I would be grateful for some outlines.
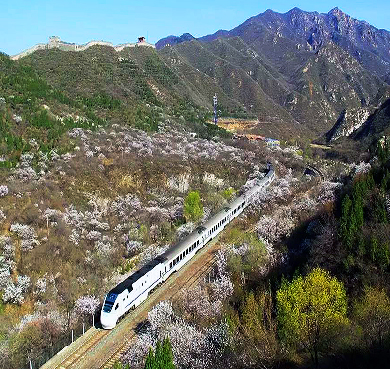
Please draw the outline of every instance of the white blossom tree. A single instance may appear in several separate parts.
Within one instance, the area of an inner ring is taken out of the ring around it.
[[[11,225],[10,230],[11,232],[15,232],[21,239],[21,248],[23,251],[27,251],[31,250],[37,245],[39,245],[39,241],[37,240],[37,236],[35,231],[33,227],[26,225],[18,223],[15,223]]]
[[[94,324],[94,315],[96,311],[99,306],[100,302],[98,298],[92,295],[87,295],[79,297],[76,301],[74,309],[76,313],[78,313],[82,315],[92,315],[93,319],[93,326]]]
[[[3,197],[7,195],[9,191],[8,188],[8,186],[4,185],[0,185],[0,197]]]
[[[4,290],[2,298],[4,302],[9,303],[19,304],[19,305],[23,303],[25,298],[25,294],[28,290],[31,284],[29,276],[18,276],[16,284],[10,279]]]

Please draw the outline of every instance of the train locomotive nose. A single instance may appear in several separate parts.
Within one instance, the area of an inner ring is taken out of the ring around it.
[[[116,325],[117,319],[110,314],[102,313],[100,317],[100,320],[101,324],[104,329],[113,329]]]

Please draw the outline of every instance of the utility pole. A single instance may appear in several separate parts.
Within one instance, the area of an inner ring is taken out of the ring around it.
[[[213,98],[214,114],[214,122],[216,125],[218,121],[217,112],[217,95],[215,94]]]

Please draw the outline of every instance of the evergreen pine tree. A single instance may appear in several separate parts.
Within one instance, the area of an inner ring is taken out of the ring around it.
[[[378,241],[376,237],[372,237],[371,240],[371,260],[374,262],[376,262],[378,253]]]
[[[168,337],[166,337],[163,342],[163,344],[162,348],[164,361],[163,362],[163,366],[161,366],[161,368],[166,369],[176,369],[176,367],[173,362],[173,358],[172,347],[170,341]]]
[[[381,188],[385,193],[390,187],[390,173],[387,168],[386,171],[382,179],[381,184]]]
[[[386,223],[388,222],[386,209],[385,204],[385,200],[383,196],[382,197],[379,193],[375,195],[374,204],[374,215],[377,223]]]
[[[389,266],[390,262],[390,256],[389,245],[386,243],[381,243],[377,255],[377,261],[382,270],[384,270]]]
[[[381,143],[382,142],[378,142],[377,147],[377,154],[378,158],[382,164],[383,163],[384,163],[386,159],[386,153]]]
[[[366,182],[367,184],[367,188],[368,190],[372,190],[375,186],[375,182],[372,174],[371,171],[367,176]]]
[[[154,353],[152,348],[150,348],[149,352],[146,358],[145,363],[144,369],[157,369],[157,366]]]
[[[346,241],[348,237],[349,223],[352,206],[352,202],[349,196],[350,195],[346,195],[343,200],[342,203],[342,213],[340,225],[340,234],[341,238],[344,242]]]
[[[356,231],[363,227],[364,223],[364,216],[363,207],[363,203],[360,198],[358,201],[356,201],[353,208],[356,225]]]
[[[156,345],[155,356],[156,365],[156,369],[164,369],[164,354],[162,345],[160,341],[158,341]]]
[[[358,228],[357,221],[355,213],[356,212],[352,210],[350,214],[347,232],[347,236],[345,240],[345,244],[346,244],[349,250],[351,250],[352,249],[353,241],[357,233]]]

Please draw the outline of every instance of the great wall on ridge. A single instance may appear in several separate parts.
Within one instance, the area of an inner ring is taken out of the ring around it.
[[[139,37],[138,42],[134,43],[129,43],[121,44],[114,46],[111,42],[101,41],[91,41],[85,44],[79,45],[75,43],[70,43],[62,41],[58,36],[51,36],[48,43],[41,43],[37,44],[30,48],[25,50],[18,54],[11,56],[11,59],[17,60],[30,54],[38,50],[46,50],[50,49],[57,48],[64,51],[83,51],[95,45],[100,45],[112,47],[118,52],[122,50],[127,47],[135,47],[140,46],[156,48],[153,44],[146,42],[144,37]]]

